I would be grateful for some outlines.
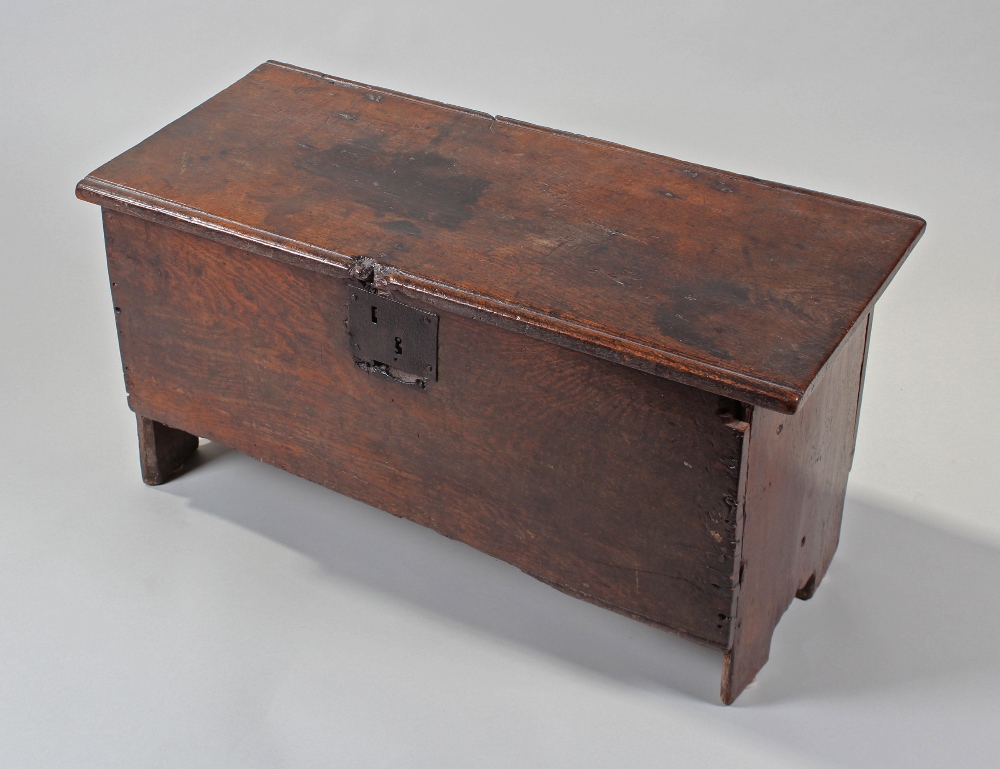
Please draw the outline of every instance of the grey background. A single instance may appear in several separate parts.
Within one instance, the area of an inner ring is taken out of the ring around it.
[[[4,2],[0,6],[0,578],[0,767],[566,767],[603,766],[882,767],[997,766],[1000,673],[1000,522],[996,492],[998,288],[1000,17],[997,3],[575,3],[201,2]],[[733,708],[717,704],[720,655],[569,598],[471,549],[224,449],[209,445],[201,466],[167,486],[148,490],[139,482],[132,415],[126,409],[96,209],[72,198],[75,181],[269,58],[740,172],[906,210],[928,219],[928,232],[878,307],[858,446],[840,553],[814,600],[795,603],[777,630],[770,664]]]

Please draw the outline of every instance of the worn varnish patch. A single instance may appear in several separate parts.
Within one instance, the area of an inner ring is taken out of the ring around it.
[[[481,195],[490,185],[489,180],[460,173],[455,161],[434,151],[422,150],[395,152],[383,150],[383,142],[374,137],[363,137],[322,150],[303,149],[303,155],[295,161],[295,167],[331,183],[331,188],[318,187],[310,193],[321,198],[345,196],[370,208],[376,217],[400,217],[447,229],[455,229],[470,218]],[[405,226],[395,222],[387,228],[419,235],[419,228],[412,224],[408,231]]]

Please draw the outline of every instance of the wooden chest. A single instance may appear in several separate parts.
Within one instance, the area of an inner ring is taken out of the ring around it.
[[[731,703],[768,659],[772,631],[793,597],[808,598],[822,579],[837,545],[846,484],[852,460],[873,305],[925,228],[918,217],[692,164],[270,62],[79,182],[77,196],[103,207],[107,255],[129,405],[137,415],[142,472],[147,484],[165,482],[205,437],[470,544],[572,595],[726,652],[721,697]]]

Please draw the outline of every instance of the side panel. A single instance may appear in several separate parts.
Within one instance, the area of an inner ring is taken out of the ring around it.
[[[758,408],[753,410],[745,466],[740,566],[735,598],[732,650],[727,652],[722,691],[723,700],[731,703],[752,680],[768,658],[772,632],[794,597],[809,598],[828,568],[838,543],[847,482],[853,457],[870,319],[870,312],[858,325],[837,356],[828,367],[796,415],[786,415]]]
[[[717,396],[457,315],[440,313],[438,379],[425,392],[361,370],[353,362],[347,339],[347,283],[145,221],[105,211],[105,231],[127,388],[132,409],[145,417],[221,443],[397,515],[404,516],[504,560],[569,593],[718,648],[729,645],[739,473],[744,435],[724,423]]]

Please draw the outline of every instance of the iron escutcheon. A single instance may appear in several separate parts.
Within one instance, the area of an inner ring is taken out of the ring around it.
[[[429,382],[437,380],[437,355],[439,318],[436,314],[399,302],[361,287],[350,285],[348,293],[348,335],[352,353],[361,368],[385,375],[397,381],[426,388]]]

